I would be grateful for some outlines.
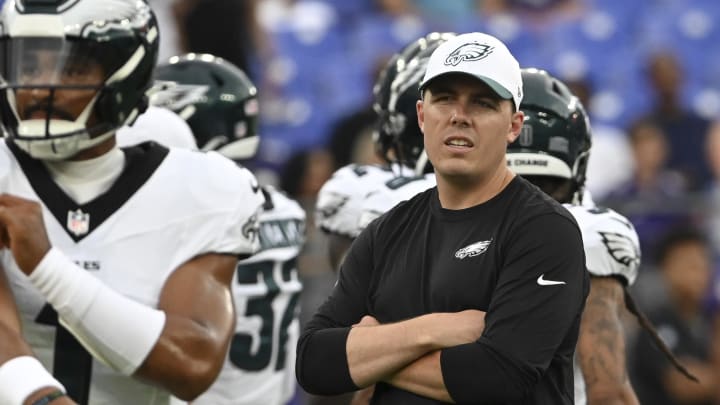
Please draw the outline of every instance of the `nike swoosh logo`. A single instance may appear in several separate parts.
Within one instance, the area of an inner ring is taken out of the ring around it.
[[[565,284],[567,283],[563,281],[545,280],[544,278],[544,274],[542,274],[538,277],[537,282],[537,284],[543,286],[556,285],[560,285]]]

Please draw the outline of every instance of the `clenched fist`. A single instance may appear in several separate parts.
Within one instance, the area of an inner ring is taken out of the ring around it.
[[[7,194],[0,194],[0,246],[11,250],[17,264],[22,271],[28,275],[34,270],[51,247],[49,241],[44,223],[41,205],[37,202]]]

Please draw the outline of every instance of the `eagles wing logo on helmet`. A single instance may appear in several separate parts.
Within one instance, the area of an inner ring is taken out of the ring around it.
[[[178,112],[185,107],[203,101],[209,91],[209,86],[204,85],[181,84],[169,81],[167,86],[153,95],[151,101],[153,105],[161,106],[172,110]]]
[[[445,65],[450,65],[455,66],[464,61],[475,61],[483,59],[493,52],[494,47],[484,44],[482,44],[475,42],[462,45],[448,55],[445,61]]]
[[[633,241],[625,235],[611,232],[599,232],[608,251],[615,261],[624,265],[629,266],[638,265],[640,260],[639,253],[635,247]]]

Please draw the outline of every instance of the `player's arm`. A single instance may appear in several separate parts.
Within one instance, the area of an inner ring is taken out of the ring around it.
[[[9,333],[21,335],[21,323],[12,291],[8,283],[4,268],[0,262],[0,326]],[[23,350],[20,348],[16,348],[11,345],[2,344],[0,348],[0,359],[4,358],[8,360],[8,356],[3,356],[5,348],[11,351]],[[2,227],[0,227],[0,256],[2,253],[3,245],[2,238]],[[26,347],[23,341],[21,346]]]
[[[153,308],[116,292],[76,265],[59,250],[51,247],[43,224],[42,211],[38,203],[6,194],[0,196],[0,225],[6,229],[6,245],[10,248],[18,266],[58,313],[60,321],[81,343],[95,357],[122,373],[129,375],[136,374],[164,387],[181,399],[189,400],[206,390],[219,372],[232,330],[234,319],[229,287],[237,258],[228,255],[208,254],[193,259],[183,265],[167,280],[161,295],[159,308]]]
[[[0,403],[17,403],[25,398],[23,404],[32,404],[46,396],[57,396],[65,392],[63,386],[53,378],[33,356],[32,350],[22,337],[20,320],[17,311],[12,292],[8,284],[4,269],[0,264],[0,343],[0,396]],[[56,405],[68,405],[75,403],[66,396],[61,396],[54,400]],[[0,250],[3,250],[3,241],[2,231],[0,231]]]
[[[623,286],[618,279],[611,277],[591,277],[591,288],[583,314],[577,348],[577,354],[586,385],[587,397],[589,405],[598,404],[619,405],[639,403],[628,377],[625,358],[625,340],[620,315],[625,308]]]
[[[213,254],[206,254],[189,261],[175,270],[166,282],[161,293],[158,309],[164,312],[166,318],[162,332],[149,354],[135,374],[140,377],[156,382],[180,398],[187,400],[193,399],[209,388],[221,370],[233,330],[235,317],[230,289],[230,285],[237,262],[237,258],[229,255]]]

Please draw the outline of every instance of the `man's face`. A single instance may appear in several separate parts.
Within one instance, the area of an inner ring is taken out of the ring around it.
[[[28,50],[22,54],[22,59],[17,78],[17,83],[28,88],[19,87],[16,91],[17,111],[21,120],[39,119],[44,120],[48,118],[70,121],[75,121],[96,94],[105,78],[104,68],[89,58],[67,58],[59,57],[56,51],[39,49],[32,51]],[[68,88],[58,88],[66,85]]]
[[[494,91],[482,81],[463,74],[450,74],[435,79],[426,90],[423,99],[417,103],[419,125],[424,135],[425,148],[437,174],[449,179],[455,178],[461,181],[474,181],[488,178],[504,166],[507,144],[516,138],[522,126],[523,120],[523,112],[513,112],[512,101],[500,99]]]

